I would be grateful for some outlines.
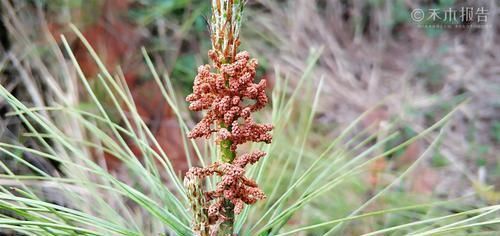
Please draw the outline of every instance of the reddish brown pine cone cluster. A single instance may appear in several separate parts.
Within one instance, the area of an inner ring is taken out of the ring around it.
[[[194,82],[193,91],[186,99],[190,104],[189,108],[194,111],[208,110],[207,114],[193,129],[188,135],[190,138],[209,137],[212,133],[217,132],[218,140],[228,140],[232,141],[231,151],[236,151],[237,145],[250,141],[270,143],[272,138],[269,133],[272,129],[272,125],[266,124],[256,124],[251,117],[251,113],[264,107],[268,101],[265,91],[266,85],[266,80],[262,80],[257,84],[253,82],[255,77],[258,64],[256,59],[250,59],[249,53],[245,51],[238,53],[235,58],[235,62],[230,64],[224,64],[217,58],[216,54],[213,50],[208,53],[214,63],[214,66],[220,73],[211,72],[212,67],[209,65],[200,66]]]
[[[259,151],[249,154],[245,154],[236,158],[232,164],[228,163],[221,163],[217,162],[206,168],[202,168],[194,167],[187,173],[186,178],[191,179],[202,179],[209,176],[216,175],[220,176],[222,179],[216,186],[215,190],[205,192],[205,198],[208,202],[213,201],[210,205],[206,206],[209,220],[212,224],[220,223],[226,220],[224,214],[220,213],[224,211],[223,206],[225,198],[234,204],[234,213],[238,214],[243,210],[244,204],[252,204],[259,200],[265,199],[265,194],[262,192],[254,181],[245,177],[245,171],[244,167],[248,164],[252,164],[256,162],[261,158],[266,155],[266,153]]]
[[[235,158],[237,146],[247,142],[261,142],[270,143],[272,139],[271,133],[272,125],[255,123],[251,116],[252,112],[261,109],[269,102],[265,93],[266,81],[262,80],[258,83],[254,83],[258,64],[256,59],[250,59],[249,53],[245,51],[237,54],[231,64],[226,62],[212,49],[208,54],[213,62],[213,66],[207,65],[200,66],[194,82],[193,91],[186,99],[190,104],[189,108],[194,111],[208,110],[206,115],[192,130],[188,135],[190,138],[209,137],[213,134],[216,134],[218,142],[227,142],[231,144],[220,148],[231,153],[235,160],[222,158],[223,162],[217,162],[205,168],[191,168],[186,175],[185,182],[190,183],[197,182],[201,186],[200,181],[206,177],[216,175],[221,177],[221,181],[216,185],[216,189],[212,191],[203,191],[203,211],[209,219],[209,223],[215,229],[217,225],[229,220],[226,206],[229,201],[233,206],[232,214],[240,214],[245,204],[252,204],[266,197],[253,180],[245,177],[245,166],[256,162],[267,154],[261,151],[245,154]]]

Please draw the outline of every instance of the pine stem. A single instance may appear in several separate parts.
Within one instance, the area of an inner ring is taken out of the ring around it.
[[[233,235],[234,229],[234,204],[230,201],[228,199],[224,199],[223,214],[228,219],[221,224],[218,232],[218,236],[224,236]],[[236,155],[236,153],[231,150],[232,140],[224,140],[220,142],[221,154],[221,161],[225,163],[232,163]],[[228,128],[230,131],[231,127],[227,127],[225,124],[221,124],[222,128]]]
[[[217,51],[219,56],[222,56],[222,63],[227,64],[232,63],[239,44],[239,26],[244,3],[239,0],[232,0],[220,1],[218,0],[213,3],[212,8],[213,12],[212,19],[212,39],[213,49]],[[227,220],[221,224],[217,235],[224,236],[233,235],[234,227],[234,205],[229,199],[224,199],[223,211],[222,213]],[[231,150],[232,142],[231,140],[221,140],[220,145],[221,155],[220,160],[224,163],[232,163],[237,153]],[[227,128],[228,131],[231,131],[231,124],[225,124],[221,123],[221,128]],[[238,7],[239,8],[235,9],[234,8],[235,1]],[[225,40],[227,40],[227,44],[223,44]],[[224,22],[220,20],[224,18]],[[235,19],[232,18],[236,15]]]
[[[219,236],[232,236],[234,231],[234,204],[232,204],[229,200],[225,199],[224,202],[224,211],[223,213],[226,218],[227,216],[227,220],[223,222],[220,226],[218,233]]]
[[[232,163],[236,155],[236,153],[232,151],[231,150],[232,141],[230,140],[222,140],[221,142],[220,140],[221,157],[221,161],[225,163]],[[222,129],[223,128],[227,128],[230,132],[231,129],[232,128],[225,125],[226,124],[221,124]]]

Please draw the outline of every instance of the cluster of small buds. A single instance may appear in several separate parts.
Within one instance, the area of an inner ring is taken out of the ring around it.
[[[204,201],[211,203],[204,206],[207,213],[209,222],[211,225],[218,224],[226,220],[225,215],[220,213],[224,211],[223,206],[224,201],[227,200],[234,204],[234,213],[238,214],[243,210],[244,204],[252,204],[259,200],[265,199],[265,195],[254,181],[245,177],[245,165],[255,163],[267,154],[266,153],[259,151],[249,154],[245,154],[235,159],[233,163],[221,163],[217,162],[208,167],[204,168],[195,167],[190,169],[186,175],[186,179],[194,180],[195,179],[201,179],[215,175],[220,176],[222,180],[217,184],[215,190],[205,192],[204,197]]]
[[[211,72],[211,65],[206,65],[200,66],[193,87],[193,93],[189,95],[186,99],[190,104],[189,108],[194,111],[208,110],[207,114],[193,129],[188,135],[190,138],[209,137],[213,132],[218,132],[219,140],[228,140],[232,141],[231,151],[236,151],[237,145],[250,141],[270,143],[272,138],[269,133],[272,129],[272,125],[255,123],[251,117],[251,113],[264,107],[269,102],[265,93],[266,84],[266,80],[262,80],[257,84],[253,82],[256,74],[257,60],[251,59],[248,52],[244,51],[237,54],[233,63],[229,64],[224,64],[216,57],[211,57],[214,62],[215,69],[220,73]],[[244,105],[251,101],[254,104]],[[212,49],[210,55],[214,55]]]
[[[255,181],[245,177],[245,166],[256,162],[267,154],[259,151],[248,154],[244,154],[235,158],[238,145],[248,142],[261,142],[270,143],[272,139],[270,132],[273,128],[271,124],[258,124],[251,118],[251,113],[263,108],[269,102],[265,93],[266,83],[265,79],[254,84],[258,63],[256,59],[251,59],[249,53],[245,51],[239,53],[234,56],[234,61],[230,62],[222,61],[218,53],[211,49],[209,56],[213,62],[213,66],[207,65],[200,66],[194,82],[193,91],[186,99],[190,104],[189,108],[194,111],[207,110],[205,116],[191,131],[188,135],[191,138],[209,137],[214,134],[224,150],[232,153],[232,158],[227,159],[221,158],[223,162],[217,162],[205,168],[192,167],[186,175],[186,179],[202,180],[207,177],[216,175],[221,177],[221,181],[216,184],[216,189],[212,191],[204,191],[203,195],[205,204],[204,209],[213,233],[219,225],[230,220],[227,215],[240,214],[245,204],[252,204],[265,198],[265,194],[257,185]],[[226,207],[229,201],[232,205],[232,214],[228,214]],[[229,143],[226,147],[222,143]],[[200,202],[192,200],[197,204]]]

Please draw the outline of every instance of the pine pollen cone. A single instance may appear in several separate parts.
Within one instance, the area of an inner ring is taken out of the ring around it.
[[[269,143],[273,140],[270,132],[274,127],[269,124],[257,124],[251,117],[251,113],[261,109],[269,102],[265,93],[266,85],[266,79],[254,84],[258,63],[256,59],[251,59],[249,53],[245,51],[236,54],[233,62],[227,64],[219,57],[220,53],[210,50],[209,56],[213,62],[213,66],[207,65],[200,66],[194,82],[193,91],[186,99],[190,103],[189,109],[195,111],[207,111],[202,119],[191,131],[188,135],[189,138],[209,137],[214,133],[219,141],[231,141],[230,151],[235,154],[238,145],[248,142],[262,142]],[[245,177],[245,167],[249,164],[254,164],[267,154],[261,151],[239,155],[230,163],[223,163],[217,162],[205,168],[193,167],[187,173],[185,179],[199,180],[215,175],[220,176],[221,180],[213,191],[204,191],[205,204],[204,208],[212,225],[227,221],[224,211],[224,201],[230,201],[234,206],[234,213],[239,215],[245,204],[252,204],[265,198],[264,192],[258,187],[255,181]]]
[[[225,198],[235,205],[234,213],[238,214],[243,210],[244,204],[253,204],[259,200],[265,199],[265,195],[263,192],[254,181],[245,177],[245,165],[255,163],[267,154],[261,151],[257,151],[255,152],[237,157],[233,163],[221,163],[217,162],[208,167],[204,168],[194,167],[189,170],[186,175],[186,179],[203,179],[207,177],[215,175],[220,176],[222,180],[217,184],[215,190],[205,192],[205,199],[209,204],[204,206],[208,213],[208,217],[212,223],[225,221],[224,214],[221,214],[224,200]]]
[[[229,64],[222,64],[213,51],[212,49],[209,54],[214,63],[214,68],[218,72],[211,72],[211,65],[203,65],[198,68],[198,73],[195,79],[193,89],[193,93],[187,96],[186,100],[190,103],[189,109],[195,111],[208,110],[203,119],[196,125],[188,135],[189,138],[210,137],[211,133],[216,133],[219,140],[228,140],[232,141],[231,151],[236,151],[237,145],[249,142],[260,142],[271,143],[272,135],[268,133],[274,128],[268,124],[257,124],[251,117],[251,113],[261,109],[268,103],[268,99],[265,93],[266,84],[266,80],[262,80],[258,83],[254,83],[258,63],[256,59],[250,59],[249,53],[244,51],[237,54],[233,63]]]

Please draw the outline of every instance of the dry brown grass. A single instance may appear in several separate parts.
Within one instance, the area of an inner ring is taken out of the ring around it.
[[[498,163],[500,148],[491,127],[500,120],[500,40],[498,14],[498,1],[464,2],[489,9],[488,27],[477,30],[444,30],[438,37],[432,37],[422,29],[407,22],[392,23],[396,9],[393,1],[385,1],[379,5],[369,4],[373,1],[333,1],[317,1],[303,0],[274,2],[259,0],[255,11],[249,19],[255,27],[244,35],[254,39],[253,48],[269,58],[283,72],[294,78],[299,78],[311,48],[323,48],[323,52],[310,79],[319,81],[322,76],[326,77],[320,119],[326,126],[347,125],[363,111],[386,99],[383,108],[377,110],[366,123],[378,125],[395,118],[400,119],[400,123],[418,132],[433,122],[446,111],[446,106],[453,106],[453,100],[462,94],[471,99],[451,121],[445,140],[440,146],[441,154],[452,164],[440,170],[439,181],[433,187],[439,192],[454,196],[464,192],[464,186],[470,186],[469,181],[477,181],[500,185],[500,178],[495,173]],[[408,8],[425,4],[425,1],[403,1],[404,6]],[[486,167],[477,165],[477,161],[486,161]]]

